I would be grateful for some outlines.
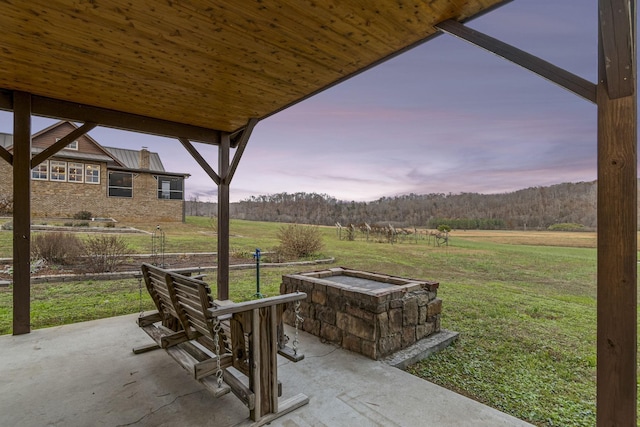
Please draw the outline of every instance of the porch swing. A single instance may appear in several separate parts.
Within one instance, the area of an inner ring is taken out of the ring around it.
[[[305,293],[288,294],[239,303],[215,301],[210,298],[210,288],[204,281],[186,276],[148,264],[143,264],[141,268],[144,282],[157,310],[146,315],[141,311],[137,324],[154,340],[154,344],[134,348],[133,352],[137,354],[155,349],[162,348],[218,398],[231,392],[243,402],[250,412],[249,417],[254,425],[262,425],[309,402],[307,395],[299,394],[280,403],[278,397],[282,396],[282,386],[277,377],[277,354],[296,362],[305,358],[298,352],[299,301],[307,297]],[[286,304],[294,304],[295,322],[295,336],[292,349],[287,346],[283,326],[282,317]],[[142,291],[142,285],[140,280],[140,298]]]

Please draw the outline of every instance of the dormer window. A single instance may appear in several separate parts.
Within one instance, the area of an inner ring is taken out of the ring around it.
[[[78,149],[78,141],[76,140],[74,141],[73,141],[64,148],[64,149],[75,150],[77,151]],[[60,140],[60,138],[56,138],[56,142]]]

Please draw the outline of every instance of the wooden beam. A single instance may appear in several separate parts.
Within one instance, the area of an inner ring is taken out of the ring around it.
[[[619,30],[601,21],[599,28],[599,83],[597,93],[598,117],[597,288],[597,426],[635,426],[637,421],[637,230],[637,113],[636,76],[632,77],[632,93],[628,96],[613,98],[620,95],[617,84],[609,85],[610,67],[619,69],[627,67],[628,56],[623,52],[618,57],[615,50],[607,50],[605,39],[630,38],[634,30],[624,23]],[[600,10],[621,5],[615,0],[599,0]],[[627,20],[635,25],[635,12],[631,15],[627,8]],[[635,69],[635,55],[630,69]],[[614,87],[614,96],[608,92]]]
[[[495,54],[528,70],[591,102],[596,103],[596,85],[582,78],[528,53],[475,30],[469,28],[454,20],[446,20],[434,26],[442,31],[452,35]]]
[[[97,126],[97,123],[84,123],[80,128],[75,129],[66,136],[62,138],[55,143],[36,155],[31,160],[31,168],[33,169],[47,159],[66,147],[72,142],[78,138],[84,135]]]
[[[634,89],[634,55],[635,51],[634,44],[634,33],[632,27],[632,15],[631,4],[630,0],[608,0],[599,2],[599,20],[601,43],[606,64],[605,70],[607,90],[610,100],[633,95]]]
[[[6,148],[2,147],[0,147],[0,157],[4,159],[7,162],[12,165],[13,163],[13,154],[10,153]]]
[[[217,307],[207,309],[212,317],[220,317],[229,314],[241,313],[272,306],[289,303],[305,299],[308,295],[303,292],[297,292],[295,293],[283,294],[270,297],[236,303],[226,304],[220,304],[220,301],[216,301]]]
[[[181,143],[201,167],[217,185],[220,185],[221,179],[219,175],[214,171],[208,163],[191,143],[188,139],[184,138],[178,138]]]
[[[30,332],[30,222],[31,210],[30,201],[31,169],[30,165],[31,157],[31,94],[17,91],[13,93],[14,121],[13,142],[13,244],[13,335],[25,334]]]
[[[237,144],[237,148],[234,154],[233,160],[229,171],[227,175],[222,178],[225,183],[230,184],[237,168],[240,160],[246,147],[248,141],[256,124],[258,123],[258,119],[252,118],[248,122]]]
[[[142,133],[177,138],[181,137],[191,140],[215,145],[219,143],[220,131],[169,121],[86,105],[39,96],[32,96],[32,114],[55,118],[60,118],[73,121],[97,123],[101,126]]]
[[[4,90],[0,89],[0,110],[5,110],[12,111],[13,109],[13,93],[12,91]]]
[[[230,187],[228,183],[221,180],[218,186],[218,201],[217,205],[218,213],[218,233],[217,250],[218,254],[217,287],[217,298],[220,300],[229,300],[229,262],[230,216],[229,212],[230,198]],[[229,171],[230,145],[230,141],[229,134],[222,134],[219,146],[219,152],[218,159],[220,176],[224,177],[228,175]]]

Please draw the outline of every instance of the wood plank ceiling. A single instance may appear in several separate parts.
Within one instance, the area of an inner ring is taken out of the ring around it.
[[[432,26],[449,18],[463,21],[505,2],[501,0],[359,0],[349,1],[329,0],[285,1],[259,0],[216,1],[180,0],[4,0],[0,5],[0,89],[25,91],[36,95],[222,131],[233,132],[245,126],[249,118],[264,118],[430,37],[438,31]]]

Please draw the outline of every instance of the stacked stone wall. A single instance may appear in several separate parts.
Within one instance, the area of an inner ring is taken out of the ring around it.
[[[280,292],[284,294],[299,291],[307,293],[307,297],[300,305],[300,314],[303,319],[302,330],[339,345],[344,348],[367,356],[373,359],[379,359],[405,348],[434,333],[440,331],[440,316],[443,302],[437,297],[438,282],[416,281],[371,273],[355,272],[339,268],[318,272],[283,276]],[[342,286],[321,278],[343,273],[358,274],[362,277],[374,277],[390,284],[389,290],[375,294]],[[284,318],[287,323],[293,325],[295,319],[292,307],[287,307]]]

